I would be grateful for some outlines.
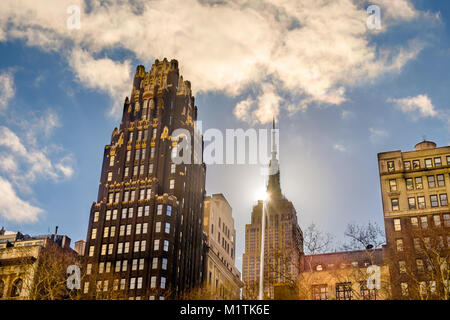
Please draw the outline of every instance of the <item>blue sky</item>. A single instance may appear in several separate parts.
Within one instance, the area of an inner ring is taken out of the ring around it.
[[[131,78],[137,64],[144,64],[148,70],[155,58],[178,59],[182,74],[192,83],[204,128],[268,128],[273,115],[280,122],[280,157],[282,190],[296,207],[300,224],[304,229],[311,221],[340,240],[348,222],[364,223],[371,221],[383,225],[376,153],[389,150],[411,150],[424,136],[442,146],[450,144],[450,77],[450,59],[449,36],[450,6],[447,1],[372,1],[381,7],[382,31],[369,31],[365,25],[367,3],[363,1],[335,1],[333,7],[319,6],[312,1],[286,1],[286,8],[278,7],[269,1],[262,7],[249,0],[245,7],[232,1],[214,5],[214,1],[152,2],[131,1],[120,4],[110,0],[106,8],[87,2],[46,1],[38,6],[32,1],[3,1],[0,5],[0,167],[0,223],[8,230],[36,234],[46,233],[57,225],[74,240],[85,239],[90,206],[96,199],[104,145],[109,143],[112,130],[119,124],[118,110],[131,89]],[[257,165],[212,165],[207,167],[207,193],[224,193],[232,206],[237,228],[238,258],[243,251],[244,225],[250,221],[251,210],[256,201],[255,192],[264,182]],[[67,8],[71,2],[81,6],[81,29],[66,30]],[[166,10],[176,3],[186,15],[171,17]],[[322,23],[325,29],[316,27],[316,22]],[[302,11],[294,6],[302,2]],[[166,18],[159,21],[155,13]]]

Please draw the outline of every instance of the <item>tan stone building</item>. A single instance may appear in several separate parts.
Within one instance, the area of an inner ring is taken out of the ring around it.
[[[204,205],[204,221],[203,228],[206,235],[207,235],[206,246],[205,277],[206,287],[215,299],[240,299],[240,295],[243,284],[240,279],[241,275],[235,265],[236,243],[236,232],[231,207],[223,194],[214,194],[205,198]]]
[[[448,202],[448,196],[450,192],[450,146],[442,147],[437,147],[434,142],[424,141],[417,144],[413,151],[403,152],[399,150],[379,153],[378,158],[380,181],[387,243],[386,248],[385,262],[389,264],[391,276],[393,297],[397,299],[433,299],[441,297],[449,297],[449,274],[448,270],[450,241],[450,208]]]
[[[384,264],[382,249],[371,249],[369,250],[360,250],[340,252],[335,252],[302,256],[302,261],[303,269],[299,276],[297,284],[293,291],[297,293],[297,299],[306,300],[384,300],[390,298],[390,280],[388,267]],[[286,285],[279,284],[275,291],[277,299],[284,299],[285,289]],[[367,283],[370,276],[373,284],[377,287],[369,287]]]
[[[38,236],[33,237],[19,233],[6,233],[3,228],[0,231],[0,300],[18,300],[29,299],[32,291],[37,280],[38,267],[44,250],[50,248],[66,252],[73,257],[75,256],[70,248],[70,240],[67,236],[51,235]]]

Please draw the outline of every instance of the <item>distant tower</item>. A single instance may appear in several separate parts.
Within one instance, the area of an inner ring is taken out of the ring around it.
[[[298,224],[296,211],[292,203],[282,195],[280,184],[280,174],[275,141],[275,120],[273,120],[272,133],[272,145],[271,160],[269,166],[269,176],[267,190],[269,197],[267,201],[267,208],[265,240],[264,288],[265,296],[269,298],[274,298],[274,285],[277,283],[285,283],[296,279],[301,270],[300,261],[300,257],[303,252],[303,234]],[[243,264],[244,298],[253,299],[257,298],[259,280],[261,237],[262,214],[263,202],[261,199],[253,208],[251,216],[251,223],[246,225],[245,234],[245,252],[243,256]]]
[[[158,299],[173,298],[199,286],[202,278],[203,250],[202,236],[203,206],[206,167],[202,158],[202,138],[195,127],[197,111],[191,91],[191,84],[180,76],[177,61],[164,59],[153,64],[148,73],[142,65],[137,67],[130,98],[125,99],[120,128],[113,130],[110,144],[105,147],[97,202],[92,205],[86,244],[87,271],[93,275],[84,288],[85,293],[93,295],[99,286],[102,291],[122,291],[126,297],[133,299]],[[177,164],[172,161],[171,153],[178,153],[178,146],[186,137],[181,137],[174,141],[171,136],[175,129],[184,129],[189,132],[192,144],[196,136],[200,141],[200,153],[190,155],[192,164]]]

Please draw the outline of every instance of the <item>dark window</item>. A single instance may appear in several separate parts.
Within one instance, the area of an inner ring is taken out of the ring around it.
[[[406,170],[410,170],[411,168],[411,162],[409,161],[405,161],[404,164],[404,169]]]
[[[14,281],[11,292],[11,297],[19,297],[21,293],[23,285],[23,283],[22,279],[18,279]]]
[[[420,167],[420,161],[418,160],[413,160],[412,165],[413,163],[413,169],[419,169]]]
[[[434,160],[435,166],[442,166],[442,162],[441,157],[435,157]]]
[[[395,170],[394,161],[388,161],[387,163],[387,167],[389,172],[393,172]]]
[[[427,158],[426,160],[425,158],[425,167],[427,168],[431,168],[432,166],[432,160],[431,158]]]
[[[351,283],[349,282],[345,282],[343,283],[337,283],[336,286],[336,300],[351,300],[352,298],[352,292]]]

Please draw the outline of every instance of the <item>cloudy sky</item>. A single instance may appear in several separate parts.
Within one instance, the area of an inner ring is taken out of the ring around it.
[[[136,1],[28,0],[5,0],[0,2],[0,224],[11,230],[35,234],[45,233],[57,226],[74,240],[85,239],[90,206],[96,198],[104,145],[108,143],[113,128],[118,125],[121,105],[131,89],[131,81],[136,65],[143,64],[149,69],[155,59],[178,59],[183,77],[191,81],[204,128],[266,128],[274,115],[280,123],[280,155],[282,188],[285,194],[296,206],[300,224],[303,228],[312,222],[341,239],[347,223],[382,222],[381,199],[377,174],[377,153],[389,150],[409,150],[424,137],[442,146],[450,143],[450,59],[449,36],[450,6],[447,1],[403,0],[381,0],[368,2],[361,0],[174,0]],[[210,165],[207,172],[207,193],[224,193],[233,207],[238,237],[238,267],[243,249],[244,225],[250,221],[250,212],[263,180],[258,166],[242,165]],[[380,9],[379,29],[366,10],[372,3]]]

